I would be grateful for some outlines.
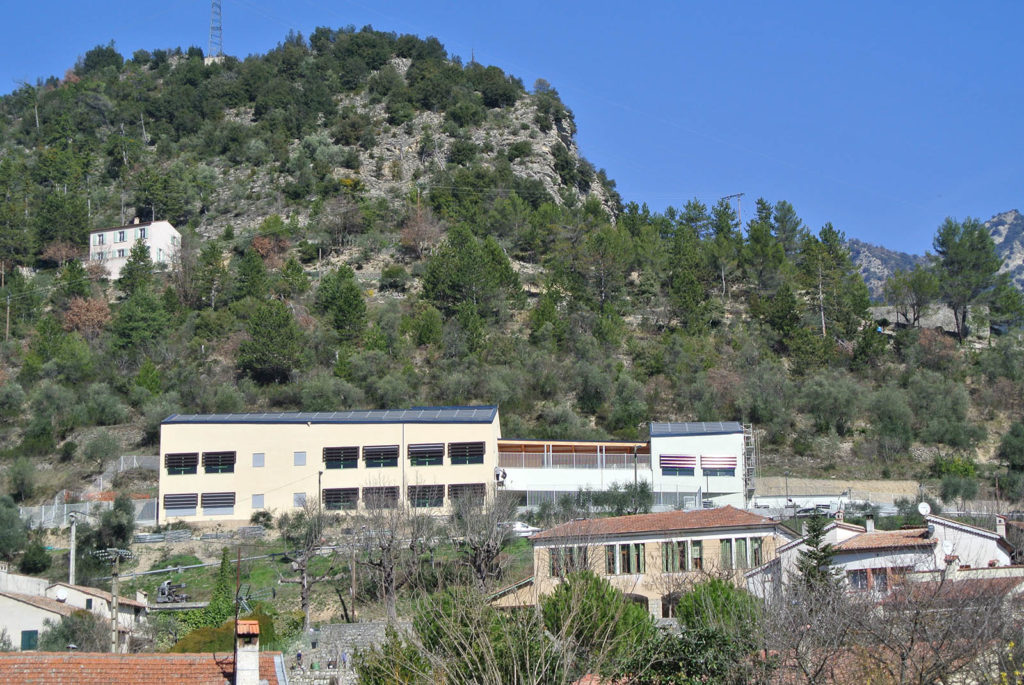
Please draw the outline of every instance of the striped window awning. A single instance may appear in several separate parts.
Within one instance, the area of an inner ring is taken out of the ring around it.
[[[708,469],[731,468],[736,468],[738,459],[734,456],[719,456],[701,455],[701,469]]]
[[[662,454],[660,457],[660,468],[695,468],[697,464],[697,455],[670,455]]]

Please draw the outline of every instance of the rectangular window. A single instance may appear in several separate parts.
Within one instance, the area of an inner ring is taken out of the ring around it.
[[[665,573],[674,573],[680,571],[679,554],[679,544],[684,544],[686,543],[664,542],[662,545],[662,571]]]
[[[732,553],[732,539],[722,539],[720,542],[720,568],[722,569],[729,570],[733,568]]]
[[[85,602],[85,609],[88,610],[92,610],[93,606],[93,599],[91,598],[87,598]]]
[[[116,256],[119,258],[125,258],[126,254],[126,251],[122,248],[116,250]]]
[[[232,515],[234,512],[236,493],[232,492],[216,492],[214,493],[202,493],[201,498],[201,504],[204,515]]]
[[[585,545],[561,548],[550,548],[549,553],[549,574],[553,577],[562,577],[571,572],[588,568],[588,549]]]
[[[694,476],[694,467],[662,467],[662,476]]]
[[[294,454],[294,462],[293,462],[295,466],[306,466],[306,451],[295,451]]]
[[[605,550],[606,574],[613,575],[617,573],[616,564],[616,545],[606,545]]]
[[[165,465],[168,475],[183,475],[196,474],[197,470],[199,457],[198,453],[174,453],[165,455]]]
[[[619,544],[619,574],[639,574],[644,573],[645,569],[644,549],[645,547],[644,543]]]
[[[757,567],[764,563],[763,552],[763,538],[755,538],[751,540],[751,548],[752,566]]]
[[[198,494],[194,493],[184,493],[180,494],[164,494],[164,505],[165,515],[169,517],[195,516],[198,504]]]
[[[740,538],[735,540],[735,554],[736,568],[745,569],[749,567],[747,556],[747,539]]]
[[[356,510],[358,501],[358,488],[335,488],[335,489],[323,489],[323,499],[324,507],[329,510]]]
[[[419,508],[437,508],[443,506],[444,492],[444,485],[423,485],[421,486],[408,486],[408,498],[412,507]]]
[[[399,445],[389,445],[387,446],[369,446],[363,447],[363,458],[365,462],[366,468],[398,467]]]
[[[37,649],[38,643],[38,630],[23,630],[21,633],[21,651],[29,651]]]
[[[265,466],[265,453],[253,453],[252,458],[252,466],[255,468],[261,468]]]
[[[105,234],[100,233],[95,236],[95,244],[98,245],[104,245],[105,243]]]
[[[846,573],[851,590],[864,591],[868,589],[868,571],[863,569],[861,570],[854,570]]]
[[[690,563],[687,570],[703,570],[703,546],[702,541],[697,540],[690,543]]]
[[[448,444],[448,449],[451,465],[462,465],[483,464],[485,451],[485,442],[457,442]]]
[[[126,232],[123,230],[121,230],[116,232],[115,242],[126,242]]]
[[[355,446],[349,446],[347,447],[325,447],[323,450],[323,459],[326,469],[341,469],[358,468],[359,447]]]
[[[453,484],[448,486],[448,496],[451,501],[461,500],[473,506],[482,507],[484,504],[486,492],[486,486],[482,483],[474,484]]]
[[[147,236],[147,227],[140,227],[138,230],[138,237],[144,240]]]
[[[444,454],[444,443],[435,443],[433,444],[410,444],[407,448],[411,466],[442,466]]]
[[[299,493],[293,493],[293,507],[304,507],[305,505],[307,496],[305,492],[301,492]]]
[[[254,510],[263,509],[265,505],[264,498],[264,494],[253,494],[252,497],[251,508]]]
[[[203,463],[204,469],[206,474],[230,473],[234,472],[236,453],[232,451],[230,452],[203,452]]]
[[[886,592],[888,589],[888,576],[887,569],[883,568],[871,569],[873,589],[879,592]]]
[[[394,508],[398,505],[399,489],[397,486],[386,486],[382,487],[368,487],[363,489],[363,501],[365,506],[370,509]]]
[[[710,477],[724,476],[725,477],[735,477],[735,468],[709,468],[707,469],[703,469],[703,475]]]

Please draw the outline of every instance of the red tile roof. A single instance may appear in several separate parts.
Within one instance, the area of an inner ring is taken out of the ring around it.
[[[259,622],[256,620],[238,620],[237,625],[237,634],[240,636],[259,636]]]
[[[531,540],[540,541],[555,539],[636,534],[736,527],[774,527],[777,523],[769,518],[738,509],[730,506],[689,511],[676,511],[605,518],[587,519],[568,522],[531,536]]]
[[[192,685],[223,685],[234,682],[233,654],[227,653],[199,654],[127,654],[73,653],[18,653],[0,655],[0,682],[28,685],[86,685],[116,683],[136,685],[175,683],[188,683]],[[275,660],[280,658],[280,653],[264,652],[260,654],[260,680],[272,685],[279,685]]]
[[[22,594],[10,592],[0,592],[0,596],[10,598],[62,616],[70,616],[77,608],[47,597]]]
[[[834,550],[841,551],[887,550],[902,549],[927,549],[933,547],[938,540],[928,537],[928,532],[925,528],[900,530],[864,532],[835,545]]]
[[[64,582],[58,582],[50,585],[47,589],[57,586],[61,586],[74,589],[86,594],[103,599],[109,604],[112,603],[113,596],[112,593],[99,589],[91,587],[76,585]],[[123,596],[118,597],[119,604],[131,605],[136,607],[147,608],[147,605],[134,599]]]

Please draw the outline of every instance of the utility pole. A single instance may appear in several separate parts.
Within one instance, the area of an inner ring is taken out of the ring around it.
[[[105,561],[112,562],[112,572],[111,633],[111,653],[118,653],[118,603],[119,567],[122,559],[130,559],[134,556],[130,550],[114,548],[94,551],[93,555]]]
[[[70,535],[69,575],[69,582],[72,586],[76,584],[76,537],[78,516],[78,512],[71,512],[69,516],[71,524]]]
[[[7,342],[9,338],[10,316],[10,294],[8,293],[6,297],[6,306],[5,329],[5,342]]]
[[[729,200],[735,198],[737,201],[737,212],[738,222],[740,226],[740,230],[742,230],[741,200],[744,193],[741,192],[725,196],[720,199]]]

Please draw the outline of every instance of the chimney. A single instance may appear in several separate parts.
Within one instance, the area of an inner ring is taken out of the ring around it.
[[[133,225],[136,225],[140,223],[140,220],[138,216],[136,216],[133,220]]]
[[[260,681],[259,662],[259,623],[255,620],[239,620],[237,624],[235,672],[235,685],[259,685]]]
[[[868,514],[865,518],[865,531],[868,533],[873,533],[875,530],[875,525],[874,518],[873,514]]]
[[[835,517],[834,517],[836,521],[840,523],[844,521],[844,515],[845,517],[844,511],[841,509],[836,512]]]
[[[996,515],[995,520],[996,533],[1001,539],[1006,539],[1006,519],[1004,516]]]

